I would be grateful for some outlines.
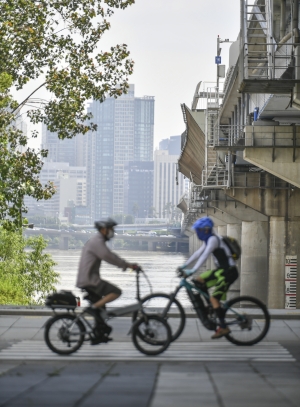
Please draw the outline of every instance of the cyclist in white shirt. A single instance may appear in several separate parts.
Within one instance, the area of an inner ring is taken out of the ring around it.
[[[208,217],[204,217],[197,220],[192,227],[195,230],[198,237],[203,243],[201,247],[195,252],[179,270],[183,275],[188,276],[196,273],[199,269],[206,261],[212,253],[216,265],[216,269],[207,271],[199,275],[194,281],[202,290],[208,293],[207,288],[216,287],[210,296],[210,301],[219,319],[219,327],[211,339],[216,339],[221,337],[230,333],[230,330],[227,326],[224,317],[224,312],[220,305],[220,300],[225,300],[229,287],[238,277],[238,271],[229,248],[220,236],[213,232],[213,221]],[[194,263],[194,265],[191,269],[187,268]]]

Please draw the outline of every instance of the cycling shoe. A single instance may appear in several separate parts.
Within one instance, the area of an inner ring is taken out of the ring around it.
[[[103,337],[98,337],[92,338],[90,343],[92,344],[90,345],[96,345],[102,343],[106,343],[113,340],[113,338],[111,338],[105,335],[101,336]]]

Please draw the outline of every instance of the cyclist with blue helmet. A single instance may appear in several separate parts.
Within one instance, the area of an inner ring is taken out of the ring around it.
[[[192,227],[195,231],[198,237],[203,243],[200,247],[179,270],[185,276],[189,276],[197,272],[201,266],[205,263],[209,256],[212,254],[216,265],[216,269],[207,271],[199,275],[194,281],[202,290],[208,293],[207,288],[216,287],[210,296],[210,301],[219,319],[219,327],[211,339],[216,339],[221,337],[230,333],[230,329],[226,326],[223,309],[220,306],[220,300],[225,300],[229,287],[238,277],[238,271],[229,248],[220,236],[214,233],[213,228],[213,221],[208,217],[204,217],[197,220]],[[194,263],[192,270],[187,268]]]

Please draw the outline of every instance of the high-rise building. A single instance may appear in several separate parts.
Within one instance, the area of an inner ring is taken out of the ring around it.
[[[125,213],[131,214],[139,218],[146,218],[152,214],[153,198],[154,165],[153,161],[135,161],[129,163],[125,171],[127,170],[126,178],[128,187],[127,200],[129,206],[125,209]]]
[[[27,131],[28,133],[28,128],[26,120],[22,117],[24,116],[18,116],[15,120],[15,122],[14,123],[16,128],[22,132],[24,136],[28,136]],[[22,153],[23,152],[27,149],[27,146],[23,146],[19,145],[17,149],[18,151]]]
[[[128,93],[118,98],[108,98],[102,103],[94,101],[89,105],[88,112],[93,113],[93,120],[97,125],[97,131],[91,132],[88,137],[87,152],[88,182],[88,192],[91,215],[93,219],[103,218],[115,214],[123,213],[128,204],[126,200],[125,166],[131,161],[152,161],[153,155],[154,101],[154,97],[146,97],[136,98],[134,94],[134,85],[130,85]]]
[[[45,125],[42,128],[42,148],[48,150],[48,155],[45,159],[46,162],[58,162],[63,163],[61,162],[69,163],[69,165],[74,166],[76,165],[76,138],[74,137],[71,139],[62,139],[64,140],[59,139],[57,133],[53,133],[49,131]]]
[[[76,167],[70,166],[68,163],[48,162],[44,164],[39,177],[42,185],[46,185],[48,181],[52,181],[56,188],[56,192],[52,198],[48,200],[41,200],[37,202],[36,200],[30,197],[25,197],[25,204],[31,213],[34,213],[37,204],[45,216],[64,217],[64,210],[70,200],[73,201],[75,206],[86,206],[87,201],[86,190],[86,167]]]
[[[159,144],[159,150],[168,150],[170,156],[171,155],[175,155],[179,156],[181,151],[181,135],[179,136],[172,136],[169,138],[161,140]]]
[[[42,148],[48,150],[48,155],[45,159],[45,162],[63,162],[67,163],[71,166],[86,166],[86,140],[87,136],[80,134],[72,138],[59,139],[57,133],[53,133],[49,131],[45,125],[42,128]]]
[[[177,168],[180,151],[181,136],[174,136],[169,139],[164,139],[160,144],[161,149],[154,151],[154,190],[153,205],[159,218],[165,218],[170,219],[181,197],[185,191],[185,183],[183,174],[179,173]]]

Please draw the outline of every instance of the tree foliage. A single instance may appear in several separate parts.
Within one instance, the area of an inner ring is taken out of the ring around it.
[[[55,288],[54,286],[58,281],[58,274],[53,269],[55,263],[49,254],[42,253],[47,244],[42,236],[25,238],[19,233],[13,232],[0,228],[0,304],[18,304],[22,305],[31,304],[40,304],[47,294]]]
[[[133,0],[12,0],[1,3],[0,10],[0,47],[1,51],[0,66],[0,73],[5,72],[11,76],[17,89],[22,89],[25,84],[42,76],[44,80],[43,85],[51,94],[51,99],[47,102],[29,112],[32,121],[45,123],[50,131],[57,132],[60,138],[70,138],[79,133],[85,134],[96,126],[90,121],[91,116],[86,113],[85,102],[90,99],[103,101],[106,96],[119,96],[128,89],[128,76],[132,73],[133,63],[129,56],[126,44],[120,44],[113,46],[107,51],[98,51],[98,44],[103,35],[111,27],[108,19],[113,13],[115,8],[124,9],[135,2]]]
[[[100,39],[110,27],[109,18],[117,7],[123,9],[134,3],[134,0],[7,0],[0,3],[0,194],[0,219],[6,228],[20,227],[22,223],[21,213],[26,211],[24,204],[24,196],[29,195],[39,200],[51,198],[55,191],[52,183],[42,186],[39,181],[39,176],[47,150],[37,151],[25,147],[28,139],[17,127],[15,121],[24,106],[27,115],[33,124],[44,123],[51,132],[57,132],[60,139],[71,138],[80,133],[85,134],[90,130],[97,129],[90,114],[86,113],[86,102],[90,99],[102,101],[108,96],[118,97],[128,90],[128,76],[132,73],[133,63],[129,56],[129,52],[125,44],[116,45],[105,51],[99,51],[98,46]],[[10,88],[20,90],[28,83],[32,85],[28,95],[24,100],[13,101],[10,95]],[[46,88],[49,100],[35,99],[35,92],[42,87]],[[33,132],[31,137],[37,137],[37,133]]]
[[[14,102],[9,94],[8,89],[12,82],[12,77],[5,73],[0,73],[0,221],[7,229],[22,228],[22,212],[26,211],[24,204],[24,195],[30,195],[37,199],[49,199],[55,191],[53,184],[49,183],[43,187],[39,180],[39,174],[43,164],[42,158],[47,153],[43,150],[37,152],[33,149],[26,147],[28,137],[15,127],[14,116],[9,110],[14,106]]]

